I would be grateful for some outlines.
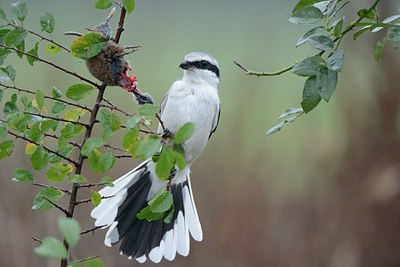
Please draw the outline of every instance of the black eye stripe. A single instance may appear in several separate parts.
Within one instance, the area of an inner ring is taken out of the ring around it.
[[[211,71],[215,73],[217,77],[220,77],[219,71],[218,67],[205,60],[200,60],[202,61],[196,61],[188,62],[189,65],[195,67],[199,69],[206,69]]]

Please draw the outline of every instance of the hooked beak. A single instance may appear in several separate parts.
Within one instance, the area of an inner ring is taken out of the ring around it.
[[[180,68],[185,70],[190,68],[190,65],[188,61],[183,61],[179,66]]]

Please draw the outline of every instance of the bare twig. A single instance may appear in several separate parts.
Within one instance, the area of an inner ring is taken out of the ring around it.
[[[66,209],[65,209],[52,201],[49,199],[45,197],[42,197],[56,208],[63,212],[68,218],[70,215],[69,211]]]
[[[106,183],[88,183],[86,184],[78,184],[78,187],[81,188],[87,188],[98,187],[103,186],[108,184]]]
[[[66,69],[61,67],[58,65],[46,60],[39,57],[25,52],[16,48],[7,46],[0,43],[0,47],[7,49],[12,50],[16,52],[33,58],[37,60],[53,67],[65,73],[75,77],[90,84],[99,89],[101,88],[101,85],[98,84],[74,72],[72,72]]]
[[[66,157],[58,152],[51,149],[43,145],[33,141],[29,139],[24,136],[20,135],[8,130],[8,134],[9,134],[19,139],[21,139],[25,141],[29,142],[38,146],[40,146],[47,151],[54,154],[63,159],[67,161],[68,162],[72,163],[76,168],[78,164],[78,163],[70,158]]]
[[[158,113],[155,114],[155,115],[161,126],[163,131],[166,131],[166,128],[161,118],[161,115]]]
[[[96,256],[92,256],[78,260],[78,263],[82,263],[90,260],[95,259],[99,257],[97,254]]]
[[[105,144],[104,147],[111,148],[111,149],[116,151],[125,152],[125,150],[121,149],[122,148],[111,146],[113,145]]]
[[[33,236],[29,236],[29,238],[33,239],[32,240],[41,244],[42,242],[40,239]]]
[[[82,199],[84,200],[79,200],[75,202],[75,205],[78,205],[87,203],[91,202],[91,199]],[[108,199],[113,197],[115,196],[105,196],[101,197],[101,199]]]
[[[46,134],[48,133],[44,134],[44,137],[47,137],[55,139],[59,139],[59,136],[58,136],[54,134]],[[82,146],[79,144],[75,142],[69,141],[69,145],[70,144],[80,149]]]
[[[115,158],[121,159],[126,158],[132,158],[132,155],[128,154],[124,154],[120,155],[115,155]]]
[[[135,115],[133,114],[131,114],[119,108],[110,101],[104,98],[103,101],[107,103],[108,105],[103,104],[99,104],[103,107],[113,110],[115,110],[126,116],[127,116],[131,117]]]
[[[116,34],[114,38],[114,41],[117,43],[119,43],[122,33],[124,30],[124,25],[126,14],[126,9],[122,7],[118,24],[118,26]]]
[[[292,65],[279,71],[275,72],[269,72],[271,73],[265,72],[259,72],[248,70],[248,69],[244,67],[240,64],[238,62],[234,61],[234,65],[235,64],[245,72],[245,75],[261,77],[259,76],[276,76],[282,74],[291,70],[296,65],[294,64]]]
[[[86,230],[82,231],[80,234],[80,235],[84,235],[90,233],[94,233],[95,231],[104,227],[108,225],[103,225],[101,226],[97,226],[93,228]]]
[[[28,112],[24,112],[24,114],[33,115],[31,116],[36,116],[40,117],[57,121],[71,123],[80,125],[85,127],[89,127],[89,125],[87,124],[76,121],[68,120],[60,118],[58,118],[50,116],[39,114]]]
[[[71,194],[70,190],[64,189],[59,187],[51,186],[46,185],[35,182],[33,182],[29,184],[32,184],[30,185],[37,186],[43,188],[50,188],[61,191],[69,195]]]

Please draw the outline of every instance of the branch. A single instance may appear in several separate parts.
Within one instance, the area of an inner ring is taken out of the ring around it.
[[[97,226],[95,227],[81,232],[80,235],[84,235],[88,233],[92,233],[90,232],[95,233],[93,232],[104,227],[108,225],[103,225],[101,226]]]
[[[90,111],[92,110],[88,107],[72,102],[57,98],[55,98],[50,96],[46,96],[43,98],[48,99],[60,102],[68,105],[73,106],[84,109],[88,111]],[[20,92],[24,92],[30,94],[34,94],[36,93],[27,89],[20,88],[15,86],[11,86],[3,84],[1,84],[1,86],[8,89],[12,89],[16,90]]]
[[[29,236],[29,238],[33,239],[32,240],[41,244],[42,242],[40,239],[33,236]]]
[[[126,152],[126,151],[118,147],[115,147],[111,145],[107,144],[105,144],[104,147],[107,147],[112,149],[113,150],[119,151],[122,152]]]
[[[81,259],[76,262],[79,263],[85,263],[83,262],[87,261],[98,258],[100,256],[97,255],[95,256],[93,256]]]
[[[131,117],[135,115],[133,114],[131,114],[119,108],[108,100],[104,98],[103,101],[107,103],[109,105],[101,104],[99,105],[102,107],[103,107],[107,108],[111,110],[115,110],[119,112],[128,117],[129,116]]]
[[[129,154],[123,154],[121,155],[115,155],[115,158],[119,159],[117,158],[121,159],[126,158],[131,158],[133,157]]]
[[[70,53],[70,50],[59,43],[56,42],[52,39],[48,39],[50,38],[45,37],[40,34],[33,31],[25,28],[18,25],[10,24],[7,25],[16,28],[22,28],[26,30],[27,32],[40,38],[42,38],[41,39],[54,44],[65,50],[66,52]]]
[[[116,34],[114,38],[114,41],[117,43],[119,43],[122,33],[124,30],[124,25],[126,14],[126,9],[122,7],[118,24],[118,26]]]
[[[54,134],[46,134],[48,133],[44,134],[44,137],[49,137],[55,139],[59,139],[59,136],[58,136]],[[76,146],[75,147],[80,149],[81,147],[81,145],[75,142],[69,141],[69,144],[74,145],[72,146]]]
[[[7,46],[2,44],[0,44],[0,47],[7,49],[12,50],[16,52],[33,58],[37,60],[53,67],[65,73],[73,76],[77,78],[90,84],[99,89],[101,88],[101,85],[98,84],[88,79],[87,79],[80,75],[74,72],[72,72],[53,63],[44,59],[40,58],[39,57],[25,52],[16,48]]]
[[[108,184],[106,183],[88,183],[86,184],[78,184],[78,187],[81,188],[87,188],[98,187],[103,186]]]
[[[18,139],[21,139],[30,143],[34,144],[38,146],[40,146],[47,151],[54,154],[72,164],[75,166],[77,166],[78,162],[75,161],[70,158],[66,157],[58,152],[55,151],[49,148],[44,146],[45,145],[40,144],[29,139],[24,136],[22,136],[8,130],[8,134],[12,135],[13,136]]]
[[[43,198],[55,207],[64,213],[67,217],[71,215],[70,214],[69,211],[63,208],[46,197],[43,197]]]
[[[234,61],[234,65],[235,64],[245,72],[245,75],[261,77],[259,76],[277,76],[289,71],[296,65],[294,64],[279,71],[275,72],[269,72],[271,73],[265,72],[259,72],[248,70],[248,69],[244,67],[236,61]]]
[[[67,190],[59,187],[51,186],[46,185],[35,182],[33,182],[29,184],[32,184],[30,185],[37,186],[43,188],[50,188],[61,191],[69,195],[71,194],[70,190]]]
[[[67,119],[58,118],[50,116],[39,114],[28,112],[24,112],[24,114],[26,114],[40,117],[48,119],[51,119],[56,121],[67,122],[80,125],[85,127],[89,127],[89,125],[87,124],[76,121],[66,120]]]
[[[78,205],[87,203],[91,202],[91,199],[82,199],[84,200],[79,200],[75,202],[76,207]],[[115,196],[103,196],[105,197],[101,197],[101,199],[108,199],[113,197]]]

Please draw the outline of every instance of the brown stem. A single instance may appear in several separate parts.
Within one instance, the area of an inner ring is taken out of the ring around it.
[[[67,217],[70,217],[70,214],[68,210],[63,208],[63,207],[60,206],[49,199],[45,197],[42,197],[56,208],[63,212]]]
[[[87,128],[90,126],[87,124],[76,121],[66,120],[67,119],[58,118],[50,116],[39,114],[28,112],[24,112],[24,114],[26,114],[40,117],[57,121],[71,123],[83,126]]]
[[[50,188],[61,191],[69,195],[71,194],[70,190],[64,189],[59,187],[51,186],[46,185],[35,182],[30,183],[31,185],[43,188]]]
[[[106,226],[107,225],[103,225],[101,226],[97,226],[95,227],[81,232],[80,235],[84,235],[88,233],[92,233],[90,232],[94,233],[94,231],[95,231],[102,228]]]

